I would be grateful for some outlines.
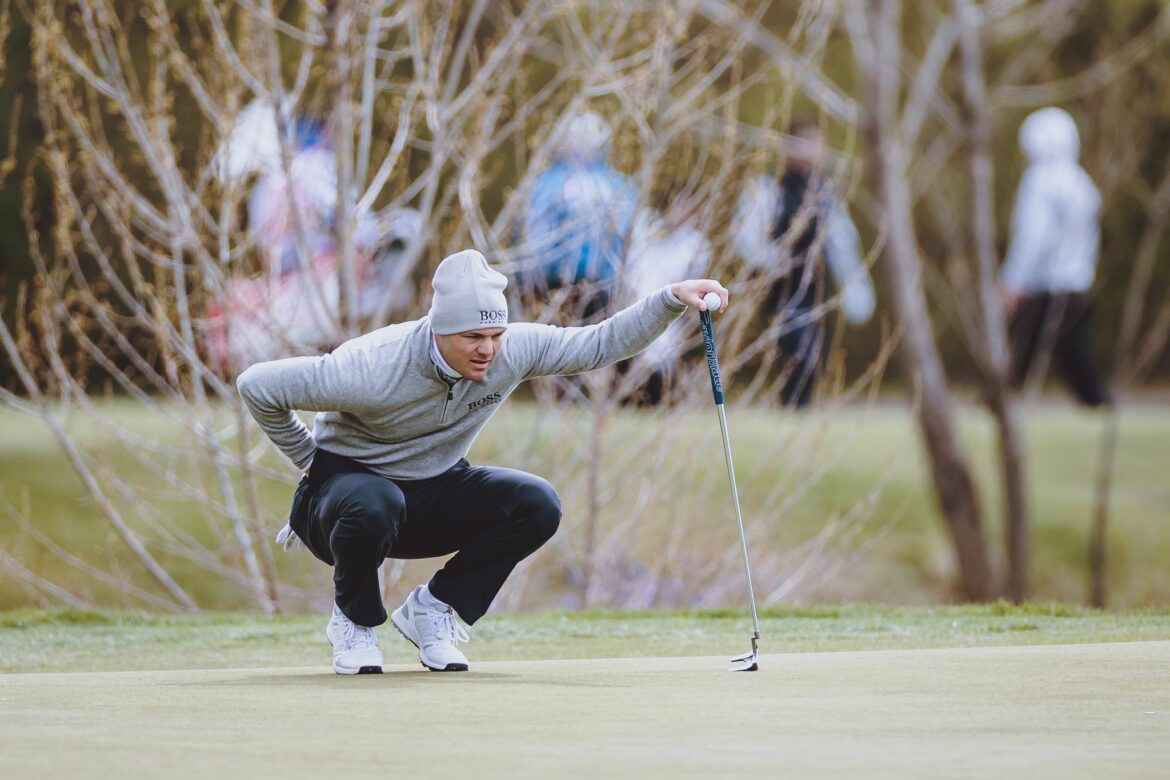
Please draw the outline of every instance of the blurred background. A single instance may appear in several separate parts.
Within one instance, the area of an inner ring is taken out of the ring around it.
[[[327,351],[353,335],[427,314],[432,270],[446,254],[473,246],[509,276],[512,317],[572,326],[604,317],[669,282],[700,274],[724,281],[733,303],[715,322],[757,594],[762,603],[1042,600],[1133,608],[1170,602],[1170,354],[1170,45],[1170,6],[1156,0],[1116,0],[684,2],[291,0],[2,0],[0,21],[0,609],[41,606],[294,612],[328,606],[330,571],[310,557],[274,547],[298,474],[263,438],[234,394],[234,375],[255,361]],[[495,609],[698,607],[743,605],[738,542],[696,316],[687,315],[645,355],[588,377],[531,383],[498,413],[472,451],[472,460],[530,470],[551,479],[565,501],[558,537],[512,576]],[[388,600],[400,598],[435,565],[388,561],[381,571]]]

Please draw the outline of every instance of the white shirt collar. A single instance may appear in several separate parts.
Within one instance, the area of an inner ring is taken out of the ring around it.
[[[452,381],[457,381],[462,378],[444,359],[437,345],[437,340],[432,335],[432,344],[431,355],[434,363],[442,376],[446,379]]]

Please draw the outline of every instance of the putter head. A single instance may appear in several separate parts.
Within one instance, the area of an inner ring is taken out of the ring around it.
[[[753,640],[753,648],[749,652],[732,657],[730,661],[734,665],[727,671],[736,672],[758,671],[760,656]]]

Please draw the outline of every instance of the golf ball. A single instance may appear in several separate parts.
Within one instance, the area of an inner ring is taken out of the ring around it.
[[[717,293],[712,291],[706,294],[703,299],[707,312],[714,312],[718,311],[721,305],[721,301],[720,297]]]

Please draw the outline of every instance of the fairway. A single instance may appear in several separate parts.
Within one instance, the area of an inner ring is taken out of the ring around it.
[[[0,777],[280,776],[284,777],[359,776],[574,777],[889,776],[970,777],[975,776],[1152,777],[1170,764],[1170,641],[1104,644],[766,655],[761,672],[729,675],[722,657],[477,662],[469,674],[428,674],[415,665],[389,665],[384,675],[341,679],[326,667],[4,675],[0,680]]]

